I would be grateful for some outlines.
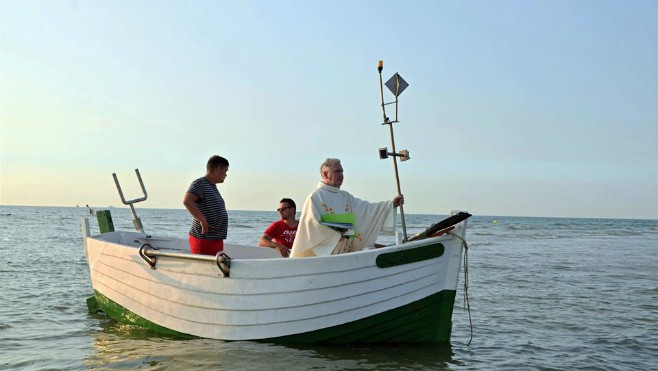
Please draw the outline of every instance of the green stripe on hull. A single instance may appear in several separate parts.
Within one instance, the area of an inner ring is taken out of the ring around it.
[[[436,258],[442,256],[445,249],[443,244],[437,243],[438,244],[422,246],[412,249],[386,253],[383,253],[377,256],[376,261],[376,265],[380,268],[386,268],[413,263]]]
[[[456,291],[452,290],[445,290],[415,302],[369,317],[348,323],[328,328],[305,333],[269,339],[267,341],[295,343],[321,343],[338,344],[361,343],[414,343],[449,342],[452,325],[451,321]]]
[[[177,337],[188,338],[193,338],[194,336],[178,332],[156,324],[128,310],[105,296],[96,290],[94,292],[98,305],[107,316],[121,323],[141,327],[156,332]]]
[[[338,344],[363,343],[414,343],[449,342],[452,324],[451,320],[456,292],[452,290],[445,290],[425,298],[398,308],[365,318],[344,324],[300,334],[264,339],[259,341],[282,343],[302,343],[311,344],[315,343]],[[99,292],[95,290],[96,299],[101,309],[111,318],[125,324],[142,327],[156,332],[179,337],[189,338],[194,336],[178,332],[161,326],[139,316],[114,302]]]

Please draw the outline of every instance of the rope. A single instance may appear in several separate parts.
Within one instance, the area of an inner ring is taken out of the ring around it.
[[[470,346],[473,338],[473,327],[471,314],[470,305],[468,294],[468,245],[466,241],[461,237],[457,235],[452,233],[447,233],[454,236],[461,240],[464,248],[464,258],[463,262],[464,266],[464,287],[463,291],[464,295],[464,308],[468,313],[469,322],[470,328],[470,337],[467,346]]]

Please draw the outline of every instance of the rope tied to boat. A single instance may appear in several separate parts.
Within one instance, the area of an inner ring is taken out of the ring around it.
[[[449,232],[448,234],[452,235],[456,237],[462,241],[462,245],[464,249],[464,257],[463,261],[464,269],[463,267],[464,275],[464,287],[463,291],[464,297],[464,308],[468,314],[470,329],[470,337],[467,346],[470,346],[473,336],[473,327],[471,314],[470,305],[468,294],[468,245],[465,239],[455,234]]]

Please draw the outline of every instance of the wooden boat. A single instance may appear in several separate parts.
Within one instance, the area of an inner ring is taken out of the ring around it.
[[[453,307],[462,259],[467,213],[460,213],[437,225],[451,231],[433,238],[438,226],[403,243],[347,254],[308,258],[281,258],[274,250],[252,246],[226,244],[224,254],[208,256],[190,254],[187,239],[163,238],[130,231],[113,231],[91,236],[87,217],[83,219],[83,237],[95,299],[101,310],[117,321],[143,327],[166,334],[227,340],[259,340],[277,342],[318,343],[449,342]]]

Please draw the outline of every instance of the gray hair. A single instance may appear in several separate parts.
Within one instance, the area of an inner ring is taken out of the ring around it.
[[[335,158],[327,158],[322,164],[320,168],[320,172],[322,176],[324,170],[334,165],[340,164],[341,163],[339,159]]]

